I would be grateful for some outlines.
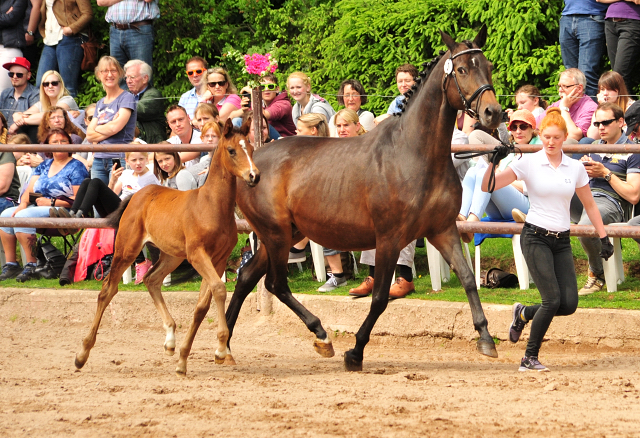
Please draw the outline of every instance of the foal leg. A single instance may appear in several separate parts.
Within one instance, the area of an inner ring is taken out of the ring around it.
[[[175,336],[176,324],[169,312],[161,292],[162,283],[164,278],[176,268],[182,262],[182,258],[171,256],[162,251],[158,260],[145,275],[143,280],[163,321],[163,326],[166,332],[166,338],[164,344],[164,349],[166,354],[172,356],[175,352]]]
[[[477,288],[473,274],[466,261],[463,255],[458,232],[453,226],[446,231],[433,237],[428,236],[428,240],[435,246],[447,262],[452,266],[454,271],[460,280],[466,292],[472,315],[474,327],[480,335],[480,337],[477,342],[477,348],[480,353],[492,357],[497,358],[498,354],[495,347],[495,343],[488,330],[488,323],[483,311]]]
[[[97,332],[104,312],[106,308],[118,291],[118,285],[124,271],[129,268],[142,248],[142,242],[133,242],[130,247],[125,236],[120,237],[125,232],[120,232],[116,242],[116,248],[112,262],[110,273],[104,281],[102,288],[98,296],[97,309],[92,326],[89,333],[83,341],[83,345],[81,351],[76,354],[75,365],[77,369],[81,369],[88,359],[91,350],[95,344]],[[123,244],[127,244],[128,248],[122,248]]]
[[[364,349],[370,339],[371,332],[380,315],[384,312],[388,304],[389,292],[396,264],[400,251],[393,248],[388,249],[378,243],[376,249],[375,279],[370,310],[365,320],[359,329],[356,335],[356,343],[355,347],[344,354],[344,362],[346,371],[362,371],[363,363],[363,355]]]

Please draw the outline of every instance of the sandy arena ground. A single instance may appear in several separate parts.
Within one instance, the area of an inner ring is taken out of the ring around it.
[[[283,322],[271,317],[241,315],[232,346],[237,366],[214,365],[216,322],[205,320],[192,349],[186,379],[174,375],[177,356],[165,356],[162,347],[164,336],[159,316],[154,324],[103,324],[86,367],[77,372],[72,361],[90,324],[73,320],[51,308],[49,317],[27,318],[7,300],[0,308],[0,400],[0,437],[141,437],[331,437],[485,437],[489,436],[522,437],[640,437],[640,350],[597,348],[546,342],[540,360],[552,369],[551,373],[518,373],[517,368],[525,344],[513,346],[503,342],[499,345],[500,359],[488,359],[476,353],[474,342],[427,337],[374,336],[365,353],[364,373],[343,372],[342,353],[355,343],[352,334],[334,334],[335,358],[323,359],[312,350],[312,336],[298,321]],[[139,306],[154,312],[148,296]],[[178,345],[186,332],[185,327],[178,330]],[[96,304],[87,304],[87,312],[92,314]]]

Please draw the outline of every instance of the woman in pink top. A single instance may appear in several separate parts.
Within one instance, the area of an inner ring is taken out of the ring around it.
[[[211,95],[209,102],[215,104],[219,112],[219,122],[224,124],[228,118],[242,117],[243,113],[241,106],[241,100],[237,94],[237,91],[226,70],[220,67],[216,67],[208,70],[207,86],[208,90]]]

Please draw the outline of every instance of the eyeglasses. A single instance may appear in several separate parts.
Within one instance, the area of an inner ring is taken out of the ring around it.
[[[49,82],[42,82],[42,86],[45,88],[50,87],[48,86],[56,87],[61,83],[58,81],[51,81]]]
[[[203,69],[197,69],[195,70],[187,71],[187,74],[188,76],[199,75],[203,74],[205,70]]]
[[[593,125],[597,128],[598,128],[601,126],[599,125],[608,126],[612,123],[618,119],[613,118],[613,119],[606,120],[602,121],[597,121],[593,122]]]
[[[558,89],[561,90],[568,90],[576,86],[580,84],[564,85],[558,84]]]
[[[62,115],[52,115],[48,118],[51,120],[63,120],[64,118],[64,116]]]
[[[343,97],[343,99],[348,99],[361,97],[361,95],[359,94],[344,94]]]
[[[508,129],[513,132],[517,131],[519,129],[522,131],[524,131],[531,128],[531,125],[530,125],[526,123],[519,124],[513,123],[509,125]]]
[[[125,80],[134,80],[140,77],[142,75],[139,75],[135,76],[125,76]]]
[[[273,83],[269,83],[267,84],[262,84],[260,85],[260,89],[263,91],[274,91],[276,90],[278,85]]]
[[[13,78],[15,75],[18,78],[22,78],[24,75],[24,73],[18,72],[8,72],[8,76],[11,78]]]
[[[222,87],[226,85],[228,81],[224,80],[222,81],[216,81],[208,82],[207,85],[212,88],[214,88],[217,84],[217,86]]]

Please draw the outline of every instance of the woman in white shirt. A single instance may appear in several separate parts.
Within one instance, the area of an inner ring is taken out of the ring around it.
[[[541,124],[542,150],[513,161],[504,171],[495,174],[495,191],[517,180],[526,182],[530,203],[530,208],[521,235],[521,247],[530,272],[541,296],[542,303],[529,307],[516,302],[513,307],[513,321],[508,335],[511,342],[517,342],[525,325],[533,319],[525,356],[521,359],[520,371],[549,371],[538,359],[538,355],[543,338],[555,315],[570,315],[575,312],[578,302],[578,289],[569,235],[570,221],[569,207],[572,196],[576,192],[603,243],[601,256],[606,259],[612,255],[613,247],[607,237],[600,214],[593,199],[589,185],[589,179],[582,163],[563,154],[562,145],[569,135],[559,108],[550,108]],[[492,163],[483,177],[482,189],[487,190],[491,172],[494,167]]]

